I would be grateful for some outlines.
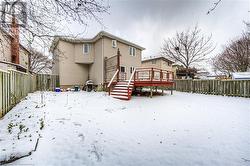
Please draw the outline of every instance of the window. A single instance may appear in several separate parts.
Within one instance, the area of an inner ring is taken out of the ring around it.
[[[130,67],[130,73],[132,74],[135,68],[134,67]]]
[[[136,48],[130,46],[129,49],[129,53],[131,56],[135,56],[136,54]]]
[[[120,66],[120,72],[124,73],[125,71],[126,73],[126,68],[124,66]]]
[[[112,47],[115,48],[117,47],[117,41],[116,40],[112,40]]]
[[[83,44],[83,52],[84,54],[88,54],[90,50],[90,45],[88,44]]]
[[[152,64],[156,64],[156,60],[152,60]]]

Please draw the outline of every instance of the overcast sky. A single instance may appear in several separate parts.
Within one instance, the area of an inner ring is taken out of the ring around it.
[[[94,21],[88,21],[88,26],[85,28],[79,25],[72,25],[71,30],[75,33],[84,32],[84,37],[92,37],[101,30],[104,30],[113,34],[140,45],[147,49],[143,52],[143,56],[154,56],[158,55],[163,42],[165,38],[172,37],[177,31],[181,31],[194,26],[197,24],[202,30],[202,32],[208,35],[212,33],[214,43],[216,43],[217,47],[213,54],[218,53],[221,49],[223,44],[225,44],[231,39],[233,39],[241,35],[242,31],[246,28],[242,21],[250,21],[249,17],[250,15],[250,0],[222,0],[220,4],[217,7],[215,11],[208,15],[205,13],[214,5],[212,4],[218,0],[109,0],[110,8],[110,14],[106,14],[103,16],[103,23],[105,27]]]

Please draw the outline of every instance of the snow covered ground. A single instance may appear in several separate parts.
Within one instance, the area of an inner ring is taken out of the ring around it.
[[[34,149],[38,138],[40,137],[36,151],[29,156],[16,161],[11,164],[18,165],[67,165],[129,166],[144,166],[173,165],[188,166],[203,165],[210,166],[219,165],[236,166],[240,165],[243,166],[250,165],[250,99],[185,93],[175,92],[174,95],[156,96],[152,98],[144,97],[134,97],[129,101],[123,101],[112,98],[101,92],[65,92],[61,93],[49,92],[45,92],[45,107],[41,103],[41,92],[31,94],[4,117],[0,122],[0,161],[9,159],[12,156],[21,156],[27,154]]]

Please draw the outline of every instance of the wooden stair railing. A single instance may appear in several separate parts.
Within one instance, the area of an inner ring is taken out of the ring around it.
[[[132,93],[133,89],[131,91],[130,88],[133,77],[135,79],[134,74],[135,76],[136,70],[136,69],[135,67],[131,75],[129,80],[128,81],[127,87],[128,95],[128,100],[132,99],[131,98]],[[136,80],[134,80],[134,81],[135,81]]]
[[[109,92],[109,96],[111,91],[111,86],[115,78],[119,72],[119,69],[117,69],[115,73],[109,83],[107,87],[108,87]]]

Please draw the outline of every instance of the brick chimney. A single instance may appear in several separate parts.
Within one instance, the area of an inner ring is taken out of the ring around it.
[[[17,18],[16,20],[15,16],[12,16],[11,30],[11,34],[13,38],[12,37],[11,44],[11,59],[12,63],[18,64],[20,63],[19,58],[19,49],[20,45],[19,40],[19,27],[17,22]]]

